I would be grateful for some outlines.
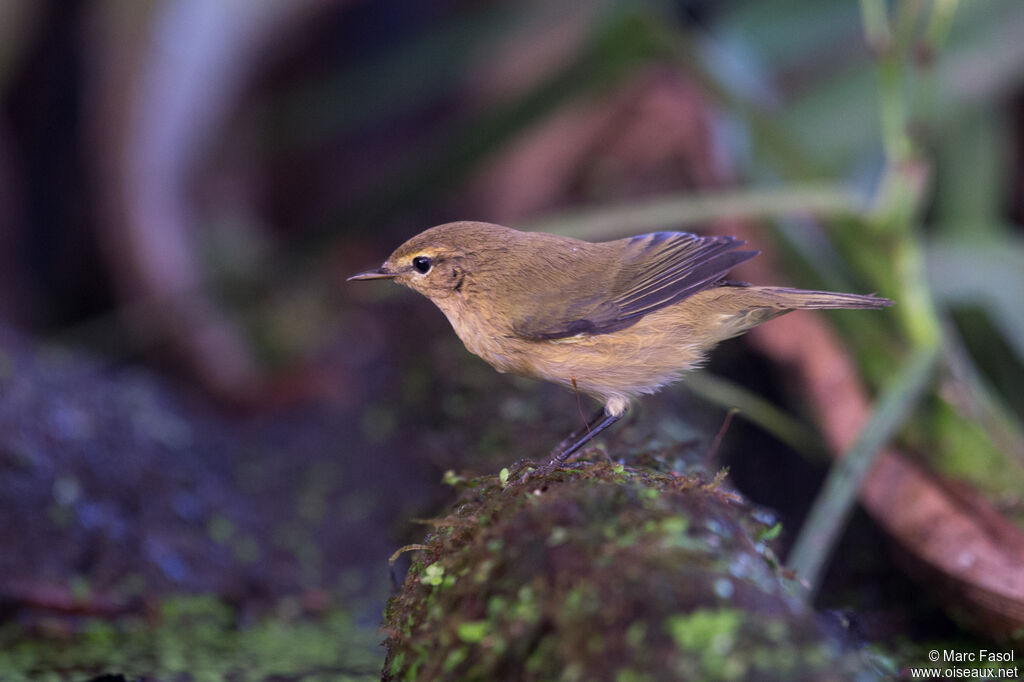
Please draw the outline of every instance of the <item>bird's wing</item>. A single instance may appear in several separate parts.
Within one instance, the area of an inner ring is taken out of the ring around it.
[[[649,313],[682,300],[719,283],[733,267],[757,255],[759,251],[735,251],[746,242],[724,236],[700,236],[684,232],[656,232],[595,246],[616,250],[616,257],[609,260],[618,267],[602,277],[581,278],[570,283],[563,289],[547,294],[512,324],[514,332],[524,338],[539,340],[564,338],[581,334],[593,335],[613,332],[630,326]]]

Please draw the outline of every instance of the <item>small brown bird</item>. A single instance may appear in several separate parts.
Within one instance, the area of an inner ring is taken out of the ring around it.
[[[607,242],[593,243],[545,233],[525,232],[482,222],[456,222],[429,228],[398,247],[379,268],[352,276],[349,280],[392,279],[425,295],[441,309],[468,350],[484,359],[497,370],[550,381],[587,393],[605,404],[588,423],[561,442],[551,453],[550,467],[561,462],[622,416],[634,396],[656,392],[702,362],[714,345],[793,309],[878,308],[892,304],[888,299],[873,296],[748,285],[723,279],[733,267],[756,256],[760,252],[736,250],[746,243],[727,236],[699,236],[684,232],[657,232]]]

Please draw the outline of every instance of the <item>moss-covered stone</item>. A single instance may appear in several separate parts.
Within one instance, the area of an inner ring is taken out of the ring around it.
[[[753,519],[752,508],[714,481],[596,462],[578,470],[563,469],[516,486],[527,465],[519,463],[505,475],[457,482],[463,489],[450,514],[439,519],[416,556],[401,591],[389,601],[385,614],[388,654],[383,676],[389,680],[664,680],[789,680],[874,679],[876,661],[824,633],[815,614],[790,595],[766,539],[778,531]]]

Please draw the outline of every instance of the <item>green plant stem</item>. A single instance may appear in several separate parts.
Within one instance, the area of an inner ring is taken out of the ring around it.
[[[884,36],[897,41],[878,51],[879,109],[887,166],[878,194],[873,223],[880,236],[889,239],[891,261],[895,267],[900,321],[911,346],[917,348],[937,345],[941,338],[941,327],[933,302],[926,275],[925,262],[919,237],[915,229],[930,180],[930,165],[919,158],[909,131],[908,96],[905,80],[904,47],[913,40],[913,27],[921,10],[920,2],[908,2],[898,7],[897,30],[893,33],[883,0],[862,0],[861,5],[865,37],[869,44],[877,46]]]
[[[884,0],[860,0],[860,7],[865,36],[868,45],[877,53],[882,53],[890,48],[892,41],[892,36]]]
[[[912,235],[908,235],[898,241],[894,250],[895,267],[900,285],[900,301],[899,312],[904,331],[913,347],[925,347],[938,345],[942,337],[942,327],[934,305],[932,293],[928,283],[925,256],[920,242]]]
[[[933,0],[933,7],[925,31],[925,46],[930,52],[935,53],[943,46],[950,31],[955,14],[959,4],[959,0]]]

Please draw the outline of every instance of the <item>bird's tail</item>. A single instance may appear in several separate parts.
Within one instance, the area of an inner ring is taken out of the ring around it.
[[[811,309],[878,309],[892,305],[893,301],[886,298],[873,295],[863,295],[837,292],[815,291],[776,287],[752,287],[763,301],[762,306],[784,310]]]
[[[732,311],[720,317],[720,323],[714,332],[716,340],[723,340],[742,333],[753,327],[793,310],[806,309],[879,309],[893,304],[891,300],[878,296],[772,287],[750,286],[726,286],[714,290],[728,302],[723,308]]]

